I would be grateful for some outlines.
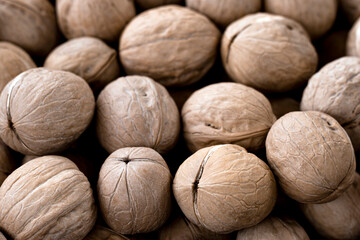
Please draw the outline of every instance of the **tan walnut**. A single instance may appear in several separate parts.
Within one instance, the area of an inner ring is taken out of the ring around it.
[[[182,0],[135,0],[136,5],[138,6],[142,9],[147,9],[162,6],[160,5],[173,4],[180,4],[184,1]]]
[[[360,57],[360,17],[353,25],[348,35],[347,41],[346,44],[346,51],[347,55],[351,56],[355,56]]]
[[[7,177],[9,175],[16,169],[16,165],[12,156],[12,155],[6,145],[0,141],[0,186],[1,186],[3,182]]]

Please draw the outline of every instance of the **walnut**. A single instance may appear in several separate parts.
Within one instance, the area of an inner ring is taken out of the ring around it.
[[[263,91],[272,92],[285,92],[296,88],[304,84],[312,74],[316,71],[318,59],[316,51],[305,31],[298,23],[290,19],[265,13],[258,13],[256,14],[248,15],[234,22],[228,26],[223,35],[221,46],[221,57],[226,71],[235,82],[239,82]]]
[[[257,150],[264,147],[265,138],[268,131],[276,119],[273,113],[269,102],[264,95],[253,89],[237,83],[227,83],[213,84],[209,85],[193,93],[185,103],[182,110],[183,130],[187,145],[192,152],[208,146],[224,143],[228,143],[237,144],[249,150]]]
[[[0,240],[7,240],[5,236],[0,232]]]
[[[275,180],[273,175],[268,166],[261,160],[238,145],[227,144],[204,148],[196,152],[183,162],[176,173],[173,184],[173,192],[176,200],[182,211],[189,220],[193,223],[214,232],[221,233],[228,233],[255,225],[264,219],[271,211],[275,205],[277,193]]]
[[[325,66],[309,80],[309,82],[303,93],[301,104],[301,111],[311,110],[324,112],[335,118],[342,126],[346,131],[352,141],[353,146],[356,151],[360,150],[360,58],[354,57],[344,57],[330,63]]]
[[[16,165],[10,152],[5,144],[3,144],[0,140],[0,186],[1,186],[3,182],[7,177],[10,173],[16,169]]]
[[[272,97],[274,98],[269,98],[274,115],[278,118],[290,112],[295,111],[299,111],[300,109],[300,103],[294,99],[293,98],[283,97]]]
[[[75,141],[88,126],[93,116],[95,106],[95,102],[93,94],[87,83],[81,78],[71,73],[63,71],[49,70],[42,68],[35,68],[23,72],[7,84],[0,96],[0,135],[5,144],[9,146],[13,149],[24,154],[37,155],[43,155],[62,151]]]
[[[348,35],[348,38],[346,44],[346,51],[347,55],[351,56],[355,56],[360,57],[360,17],[354,24],[351,29]]]
[[[98,187],[99,203],[101,211],[106,222],[112,229],[121,234],[130,234],[151,232],[157,229],[163,225],[169,216],[171,209],[171,181],[172,177],[166,163],[161,156],[153,149],[141,147],[135,148],[122,148],[112,153],[105,161],[101,168],[99,176]]]
[[[150,77],[166,86],[173,86],[188,85],[197,81],[204,76],[213,64],[217,55],[217,48],[220,36],[220,32],[210,20],[202,15],[182,6],[171,5],[148,10],[136,16],[126,27],[121,37],[119,49],[120,53],[120,58],[126,72],[130,74],[144,75]]]
[[[96,225],[92,231],[83,239],[86,240],[128,240],[130,239],[120,234],[118,234],[112,230],[101,226],[100,225]]]
[[[324,203],[335,199],[349,187],[355,176],[355,159],[354,150],[350,140],[345,131],[335,119],[324,113],[312,111],[306,112],[292,112],[285,115],[276,121],[269,131],[266,141],[266,153],[268,161],[271,167],[278,179],[279,184],[287,195],[299,202],[306,203]]]
[[[58,156],[44,156],[31,161],[15,170],[4,182],[0,189],[0,229],[9,234],[12,238],[19,239],[83,239],[92,228],[96,219],[96,210],[91,188],[89,183],[85,176],[77,169],[76,165],[66,158]]]
[[[184,1],[182,0],[135,0],[135,3],[142,9],[147,9],[162,6],[160,5],[171,4],[180,4]]]
[[[339,0],[339,5],[347,18],[351,23],[355,22],[360,16],[360,0]]]

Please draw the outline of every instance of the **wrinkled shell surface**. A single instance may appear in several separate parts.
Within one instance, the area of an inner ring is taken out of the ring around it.
[[[300,109],[300,103],[297,101],[291,98],[283,97],[279,97],[281,98],[270,98],[269,100],[271,104],[272,110],[274,114],[277,118],[279,118],[284,115],[290,112],[295,111],[299,111]]]
[[[69,39],[84,36],[90,36],[99,38],[106,41],[117,41],[123,28],[135,15],[135,8],[132,0],[57,0],[56,3],[57,18],[59,26],[64,35]]]
[[[21,47],[31,54],[45,56],[55,45],[57,41],[57,28],[54,8],[48,0],[0,0],[0,40],[11,42]]]
[[[68,41],[59,46],[49,54],[44,64],[44,67],[57,70],[69,71],[81,77],[88,82],[93,89],[98,89],[103,87],[111,81],[116,79],[120,75],[119,64],[117,58],[117,52],[113,49],[109,47],[102,41],[98,39],[90,37],[83,37],[74,39]]]
[[[304,89],[301,105],[301,110],[305,111],[310,110],[325,112],[335,118],[347,132],[352,142],[355,151],[360,150],[360,58],[354,57],[344,57],[330,63],[324,67],[309,80],[308,86]]]
[[[72,73],[61,71],[49,70],[42,68],[34,68],[26,71],[19,75],[7,84],[0,97],[0,135],[5,144],[9,146],[13,149],[24,154],[37,155],[43,155],[60,151],[66,148],[70,144],[75,141],[88,126],[93,116],[95,106],[95,102],[93,94],[87,83],[81,78]]]
[[[146,11],[138,15],[128,24],[123,33],[120,40],[120,58],[126,72],[130,74],[144,75],[150,77],[166,86],[172,86],[187,85],[197,81],[208,71],[215,61],[217,53],[217,47],[220,36],[220,32],[208,18],[187,8],[174,5],[156,8]]]
[[[151,79],[146,77],[138,76],[122,77],[108,84],[100,94],[97,100],[97,121],[96,125],[98,138],[100,143],[108,152],[112,152],[122,147],[150,147],[161,153],[168,151],[176,144],[180,129],[180,119],[178,110],[173,100],[165,88]]]
[[[226,144],[201,149],[188,158],[179,168],[174,179],[173,188],[174,195],[182,211],[189,220],[195,224],[214,232],[223,233],[228,233],[255,225],[264,219],[271,211],[274,207],[277,195],[276,185],[274,177],[268,166],[261,160],[254,155],[249,153],[241,146]]]
[[[335,200],[324,204],[305,204],[301,206],[304,214],[310,222],[320,234],[330,239],[360,239],[360,204],[359,206],[360,198],[360,175],[356,174],[355,180],[347,190]]]
[[[347,55],[351,56],[355,56],[360,57],[360,17],[354,24],[351,29],[349,33],[346,45],[346,51]]]
[[[167,4],[180,4],[184,1],[182,0],[135,0],[136,4],[142,9],[147,9],[156,7]]]
[[[316,70],[317,66],[318,58],[316,51],[303,28],[296,22],[290,19],[265,13],[259,13],[248,15],[232,23],[225,31],[222,39],[221,48],[221,53],[222,61],[226,71],[233,80],[263,91],[276,92],[283,92],[288,91],[300,86],[306,82]]]
[[[356,164],[353,147],[349,138],[345,131],[335,119],[324,113],[312,111],[306,112],[292,112],[285,115],[275,122],[268,134],[266,141],[266,153],[268,161],[271,167],[278,179],[279,184],[287,195],[299,202],[306,203],[322,203],[331,201],[336,198],[348,188],[354,179]]]
[[[169,216],[171,209],[171,181],[172,177],[165,161],[157,152],[149,148],[122,148],[111,154],[106,160],[101,168],[99,176],[98,187],[99,202],[101,211],[106,222],[112,229],[121,234],[130,234],[151,232],[163,225]]]
[[[350,22],[355,22],[360,16],[360,0],[339,0],[339,4],[341,8]]]
[[[262,148],[268,131],[276,119],[273,113],[269,102],[264,95],[253,89],[237,83],[220,83],[207,86],[195,92],[185,103],[182,110],[182,115],[184,136],[190,150],[194,152],[204,147],[224,143],[228,143],[237,144],[249,150],[256,150]]]
[[[337,11],[337,0],[286,0],[282,1],[276,0],[265,0],[265,10],[268,12],[287,17],[293,19],[298,22],[301,23],[308,32],[312,38],[318,38],[325,34],[332,26],[335,20]]]
[[[11,172],[15,170],[16,167],[15,162],[14,162],[9,150],[8,150],[7,146],[0,141],[0,186],[1,186],[3,182],[7,177],[7,176],[11,174]]]
[[[16,169],[4,182],[0,189],[0,229],[2,229],[15,239],[67,239],[72,240],[79,239],[83,239],[92,228],[96,219],[96,209],[90,185],[85,176],[77,169],[76,165],[66,158],[58,156],[46,156],[36,159]]]
[[[114,232],[114,231],[104,227],[98,225],[83,239],[86,240],[128,240],[130,239],[126,237],[118,234]]]
[[[269,217],[260,223],[252,227],[239,231],[237,235],[237,240],[286,240],[292,239],[293,240],[308,240],[310,239],[305,231],[302,226],[298,224],[295,220],[291,219],[281,219],[277,217]]]
[[[191,8],[207,16],[218,25],[224,28],[232,22],[248,14],[254,13],[260,11],[262,4],[262,0],[228,0],[224,1],[214,0],[186,0],[187,7]]]

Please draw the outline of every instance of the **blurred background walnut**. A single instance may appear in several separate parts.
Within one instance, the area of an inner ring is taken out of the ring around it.
[[[16,165],[13,158],[11,153],[5,144],[0,141],[0,186],[1,186],[3,182],[7,177],[9,175],[15,170],[16,166]]]
[[[358,18],[358,19],[353,25],[348,35],[348,37],[346,45],[346,54],[350,56],[355,56],[360,57],[360,18]]]
[[[142,9],[147,9],[162,6],[160,5],[173,4],[180,4],[184,1],[182,0],[135,0],[135,4],[141,8]]]
[[[347,18],[351,23],[354,23],[360,16],[360,0],[339,0],[339,5],[342,10]]]
[[[118,234],[114,231],[110,229],[100,226],[101,225],[96,225],[93,229],[84,239],[85,240],[130,240],[130,238],[127,238],[127,237],[120,234]]]

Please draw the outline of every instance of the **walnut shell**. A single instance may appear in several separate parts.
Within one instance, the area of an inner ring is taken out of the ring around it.
[[[119,49],[120,53],[120,58],[126,72],[130,74],[144,75],[150,77],[166,86],[173,86],[188,85],[197,81],[204,76],[213,64],[217,55],[217,47],[220,37],[220,33],[213,23],[209,21],[206,17],[190,9],[181,6],[171,5],[148,10],[136,16],[126,27],[121,37]]]
[[[96,209],[90,185],[85,176],[77,169],[76,165],[66,158],[58,156],[44,156],[31,161],[15,170],[4,182],[0,189],[0,229],[2,229],[12,237],[16,239],[67,239],[72,240],[79,239],[83,239],[92,228],[95,223],[96,217]]]
[[[324,112],[335,118],[342,126],[346,131],[352,141],[353,146],[356,151],[360,150],[360,58],[354,57],[344,57],[330,63],[325,66],[317,73],[311,77],[306,88],[305,88],[301,102],[301,111],[311,110]]]
[[[209,85],[193,93],[185,103],[182,110],[183,129],[186,142],[190,150],[194,152],[204,147],[224,143],[228,143],[237,144],[249,150],[257,150],[263,147],[267,133],[271,126],[276,120],[271,108],[270,104],[266,97],[259,92],[249,87],[236,83],[230,83],[226,82]]]
[[[354,24],[351,29],[349,33],[348,38],[346,44],[346,51],[347,55],[351,56],[355,56],[360,57],[360,17]]]
[[[360,198],[360,175],[357,173],[354,181],[350,187],[341,195],[333,201],[321,204],[306,204],[300,205],[304,214],[317,231],[322,235],[330,239],[360,239],[360,204],[359,206]]]
[[[45,56],[56,45],[58,36],[57,31],[55,12],[54,8],[48,0],[0,0],[0,40],[11,42],[19,46],[31,54]]]
[[[262,0],[229,0],[225,1],[211,0],[186,0],[186,5],[190,8],[195,10],[207,16],[218,25],[224,28],[232,22],[248,14],[254,13],[260,11],[262,4]]]
[[[115,231],[122,234],[130,234],[151,232],[157,229],[163,225],[169,216],[171,209],[171,183],[172,177],[166,163],[161,156],[154,150],[149,148],[140,147],[136,148],[122,148],[112,153],[105,161],[100,171],[98,185],[99,205],[106,223]]]
[[[279,184],[287,195],[299,202],[306,203],[322,203],[331,201],[336,198],[348,188],[354,179],[356,162],[353,148],[350,140],[345,131],[335,119],[324,113],[312,111],[306,112],[292,112],[285,115],[276,121],[269,131],[266,141],[266,153],[268,161],[271,167],[278,179]]]
[[[275,0],[265,0],[264,3],[265,7],[265,11],[268,12],[284,16],[295,20],[303,25],[310,35],[314,39],[318,38],[325,34],[332,26],[335,21],[336,16],[337,12],[337,0],[287,0],[283,1]]]
[[[128,240],[130,239],[126,237],[119,234],[118,234],[110,229],[97,225],[96,225],[92,231],[83,239],[86,240]]]
[[[248,15],[234,22],[228,26],[223,35],[221,46],[221,53],[222,61],[226,71],[233,80],[263,91],[274,92],[285,92],[296,88],[304,84],[312,74],[316,71],[318,59],[316,51],[305,31],[298,23],[290,19],[265,13],[258,13],[256,14]]]
[[[80,38],[72,39],[60,45],[49,54],[44,64],[44,67],[51,69],[67,71],[71,72],[81,77],[89,83],[93,90],[98,90],[102,88],[111,81],[117,78],[120,73],[119,64],[117,58],[117,52],[113,49],[107,46],[104,42],[99,39],[91,37],[82,37]]]
[[[138,76],[122,77],[112,82],[106,86],[100,94],[97,100],[97,116],[96,129],[99,142],[109,153],[123,147],[150,147],[161,153],[164,153],[173,148],[176,143],[180,129],[180,119],[178,110],[175,103],[165,88],[151,79],[146,77]]]
[[[99,38],[106,41],[118,41],[120,34],[124,27],[135,15],[135,7],[132,0],[57,0],[56,3],[57,19],[61,30],[65,37],[69,39],[84,36],[90,36]]]
[[[162,6],[160,5],[173,4],[180,4],[184,1],[182,0],[135,0],[136,5],[138,6],[142,9],[147,9]]]
[[[214,232],[221,233],[228,233],[255,225],[264,219],[271,211],[275,204],[277,195],[276,184],[274,177],[268,166],[261,160],[254,155],[247,152],[244,148],[237,145],[227,144],[204,148],[196,152],[183,162],[176,173],[173,184],[173,192],[176,200],[182,211],[189,220],[193,223]]]
[[[16,169],[16,165],[10,152],[6,145],[0,141],[0,186],[1,186],[5,179]]]
[[[87,83],[81,78],[69,72],[44,69],[45,68],[35,68],[23,72],[7,84],[0,96],[0,135],[5,144],[9,146],[13,149],[24,154],[35,155],[42,155],[62,151],[75,141],[88,126],[93,116],[95,106],[95,102],[93,94]]]
[[[360,16],[360,0],[339,0],[339,4],[341,8],[348,20],[352,23],[356,21]]]

